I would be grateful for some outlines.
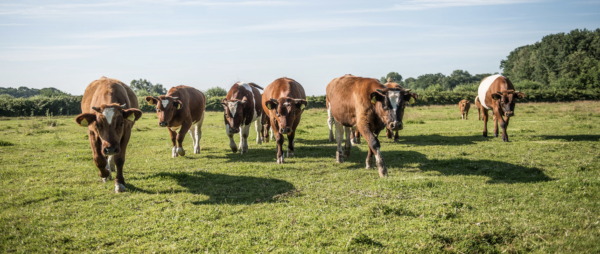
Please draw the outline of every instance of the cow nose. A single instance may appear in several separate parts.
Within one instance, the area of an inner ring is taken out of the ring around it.
[[[165,127],[169,124],[166,122],[159,122],[159,126],[164,127]]]
[[[119,151],[119,149],[118,148],[114,148],[110,147],[111,148],[104,148],[104,153],[107,155],[113,155],[118,153]]]
[[[505,116],[513,116],[514,114],[514,112],[513,111],[509,111],[505,113]]]
[[[402,130],[402,122],[395,121],[390,123],[389,124],[389,129],[392,130]]]
[[[240,130],[239,129],[235,128],[230,128],[230,133],[236,133]]]
[[[280,131],[282,134],[287,134],[291,132],[291,128],[287,127],[288,128],[281,128]]]

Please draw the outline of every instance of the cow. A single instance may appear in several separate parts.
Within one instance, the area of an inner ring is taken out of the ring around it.
[[[483,79],[478,89],[478,93],[479,101],[483,109],[483,117],[484,125],[483,136],[487,138],[487,132],[488,110],[493,110],[494,122],[494,136],[498,138],[498,121],[503,131],[502,135],[502,139],[504,142],[508,142],[507,128],[508,126],[510,117],[514,115],[514,110],[516,99],[524,99],[525,94],[516,90],[509,79],[501,75],[493,75]]]
[[[104,182],[111,179],[111,172],[117,170],[115,181],[115,192],[118,193],[126,191],[125,182],[123,175],[123,168],[125,161],[126,150],[131,134],[131,130],[135,122],[142,117],[142,113],[138,108],[138,103],[136,95],[130,87],[118,80],[103,77],[90,83],[84,93],[81,103],[82,114],[78,115],[75,120],[80,126],[88,128],[88,136],[92,151],[94,163],[99,170],[99,174]]]
[[[261,135],[262,142],[268,143],[269,141],[269,131],[271,128],[270,120],[268,114],[264,113],[263,113],[261,121],[263,126],[262,130],[260,135]],[[270,131],[271,139],[275,138],[274,137],[272,130]]]
[[[388,78],[387,83],[383,85],[387,87],[389,87],[387,88],[406,90],[404,88],[395,82],[390,78]],[[386,129],[386,137],[389,139],[393,138],[392,137],[392,132],[394,132],[394,142],[398,142],[399,141],[399,137],[398,130],[394,131],[392,131],[388,129]],[[411,97],[410,99],[405,101],[405,105],[408,104],[414,104],[415,101],[418,97],[419,96],[415,93],[409,91],[411,90],[407,90]]]
[[[409,100],[412,96],[409,89],[391,88],[384,86],[376,79],[360,77],[348,74],[348,75],[333,79],[328,85],[326,89],[326,102],[328,106],[328,114],[333,117],[336,128],[336,133],[335,137],[337,142],[336,162],[341,163],[350,155],[351,146],[350,143],[350,135],[351,129],[354,125],[368,143],[369,149],[366,161],[366,168],[372,168],[372,163],[373,155],[375,155],[377,167],[380,177],[384,177],[388,175],[387,169],[384,160],[381,155],[379,141],[377,137],[380,131],[386,128],[394,131],[403,129],[402,117],[404,112],[405,101]],[[341,143],[344,133],[346,133],[345,151],[342,151]]]
[[[249,130],[252,122],[255,122],[255,128],[257,132],[256,144],[262,144],[261,135],[263,126],[262,123],[262,118],[263,114],[261,92],[257,89],[264,89],[254,83],[237,82],[232,86],[227,95],[221,102],[225,110],[224,117],[226,132],[230,141],[230,147],[233,152],[236,153],[238,149],[233,138],[233,134],[240,132],[240,140],[239,149],[241,154],[244,154],[248,152],[248,143],[247,139],[249,135]]]
[[[204,118],[206,105],[206,99],[204,94],[195,88],[181,85],[170,88],[166,95],[156,96],[150,96],[144,97],[148,104],[156,106],[159,127],[166,127],[169,132],[172,143],[172,159],[181,156],[185,156],[185,151],[182,144],[185,138],[186,133],[189,132],[193,142],[194,154],[199,154],[201,149],[199,143],[202,136],[202,126]]]
[[[464,99],[460,101],[458,105],[461,113],[461,119],[468,120],[468,112],[470,108],[470,101]]]
[[[294,157],[294,142],[295,132],[300,122],[302,113],[307,105],[305,92],[301,84],[291,78],[283,77],[274,81],[266,87],[262,96],[263,102],[263,108],[265,113],[269,115],[272,131],[275,132],[275,137],[277,145],[277,164],[284,164],[284,158],[283,151],[284,133],[288,138],[288,143],[287,158]]]

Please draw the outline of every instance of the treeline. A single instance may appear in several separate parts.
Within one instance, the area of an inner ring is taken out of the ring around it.
[[[33,88],[21,87],[17,88],[7,87],[9,88],[0,87],[0,95],[3,98],[11,98],[9,97],[18,98],[26,98],[35,96],[39,96],[52,97],[70,95],[52,87],[39,89]]]

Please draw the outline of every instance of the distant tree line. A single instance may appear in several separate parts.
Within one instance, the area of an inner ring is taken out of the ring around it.
[[[55,97],[58,96],[70,95],[52,87],[39,89],[33,88],[28,88],[21,86],[23,87],[15,88],[9,87],[5,88],[0,86],[0,93],[3,97],[24,98],[35,96]]]

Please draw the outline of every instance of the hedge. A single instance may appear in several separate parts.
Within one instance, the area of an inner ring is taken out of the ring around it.
[[[8,117],[23,116],[44,116],[48,112],[54,115],[75,115],[81,113],[80,105],[82,96],[70,96],[48,97],[37,96],[28,98],[12,98],[0,100],[0,116]],[[600,100],[600,89],[588,90],[552,90],[521,90],[527,96],[523,99],[517,102],[562,102],[582,100]],[[439,105],[458,104],[459,100],[466,99],[473,101],[477,95],[475,92],[454,92],[444,91],[440,92],[429,91],[417,92],[419,98],[414,105]],[[307,96],[308,105],[307,108],[325,108],[326,98],[323,94],[322,96]],[[220,103],[223,98],[214,96],[207,99],[206,111],[223,111],[223,107]],[[138,100],[141,110],[145,112],[155,112],[155,105],[148,105],[144,98],[139,97]]]

